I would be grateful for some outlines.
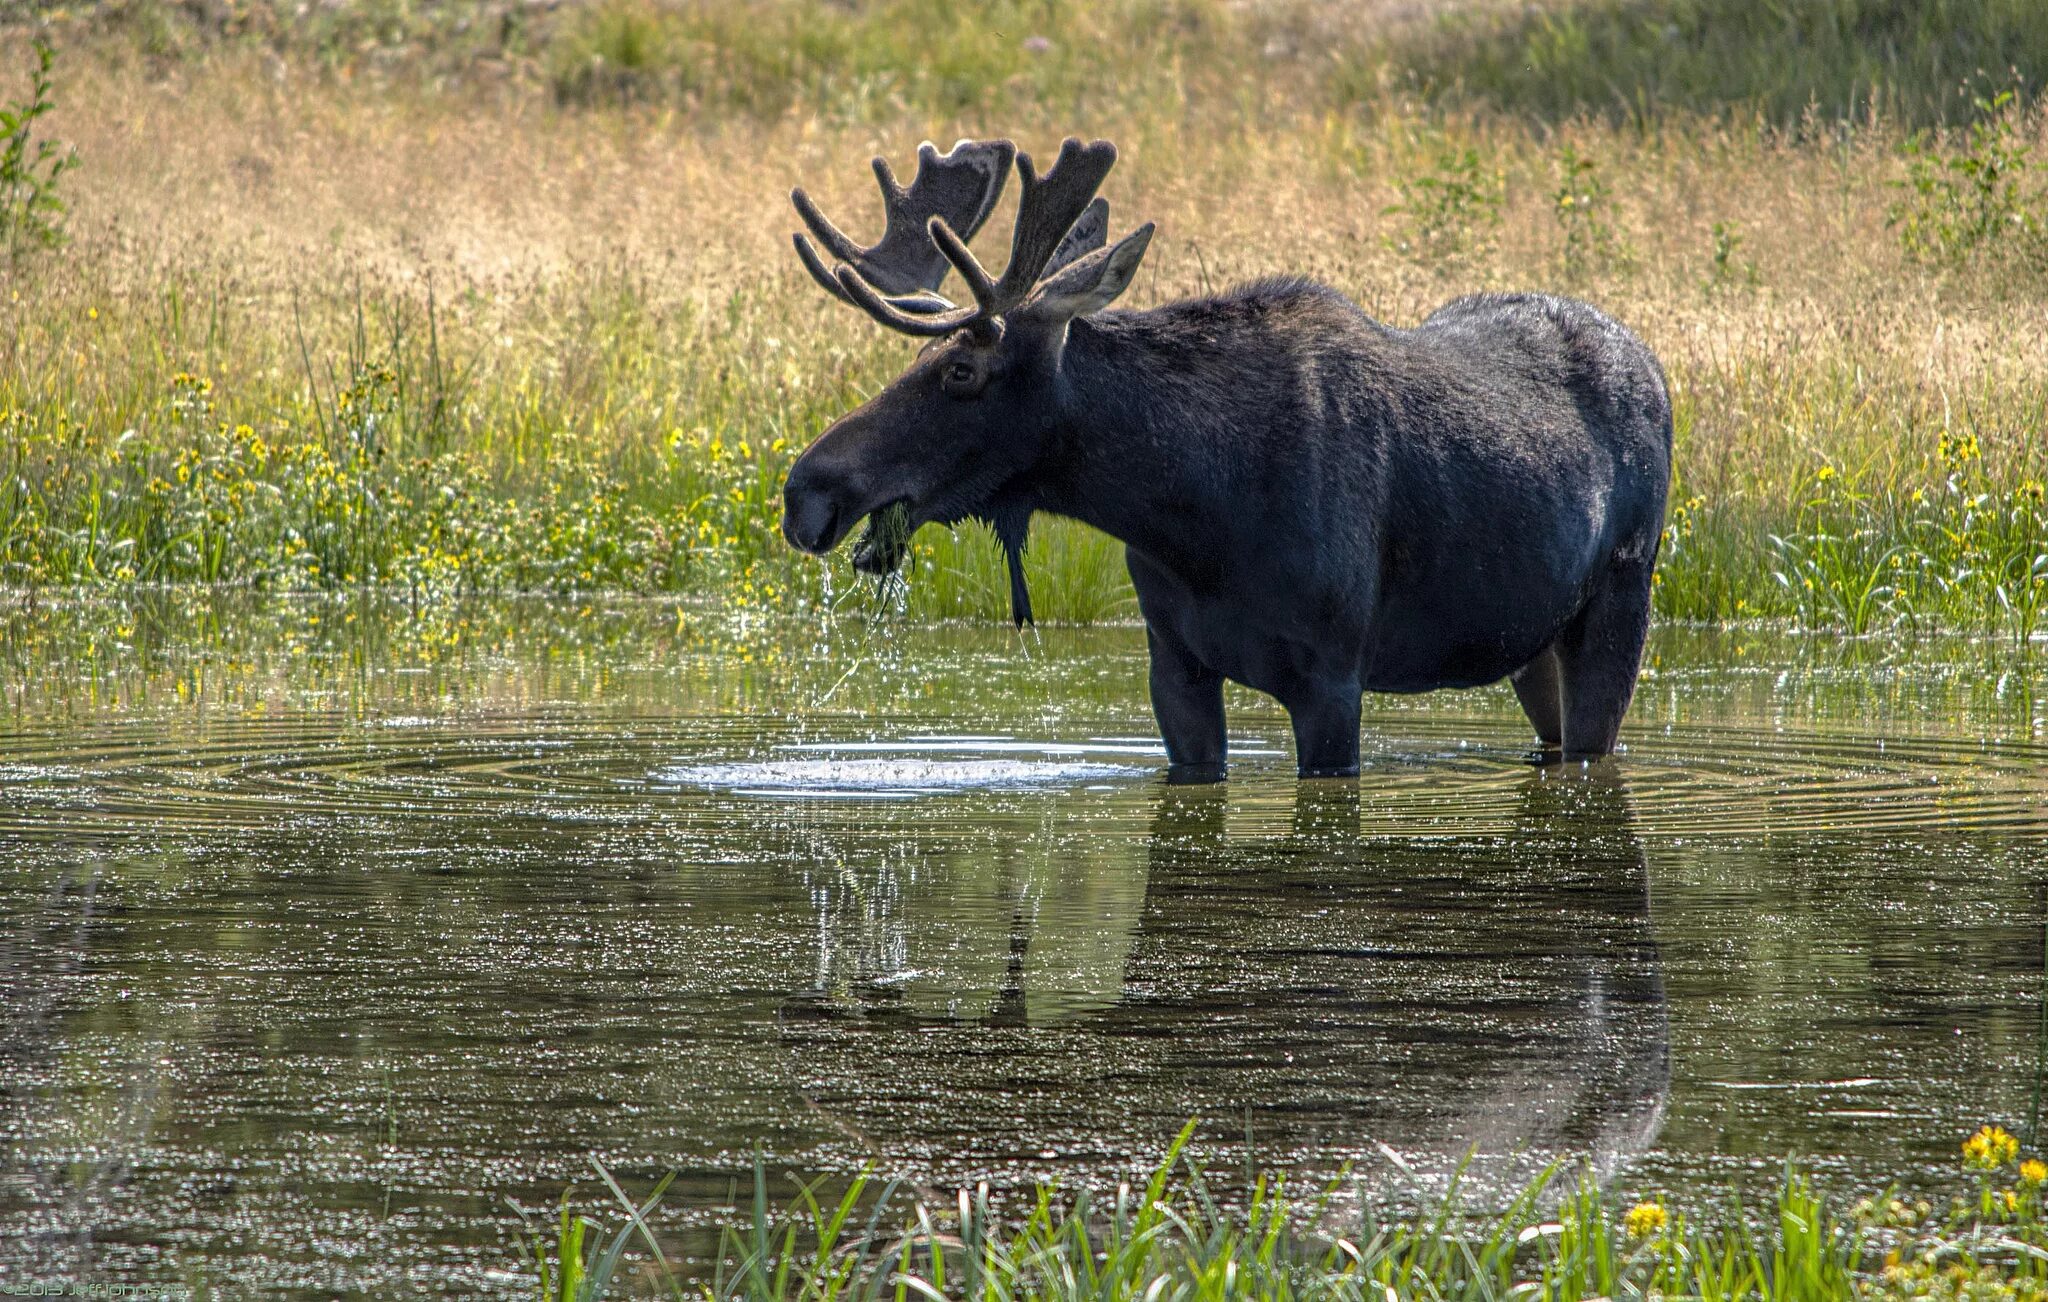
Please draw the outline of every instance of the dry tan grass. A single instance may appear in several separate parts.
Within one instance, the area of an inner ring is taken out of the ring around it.
[[[1125,153],[1109,189],[1121,214],[1162,224],[1143,291],[1156,299],[1247,276],[1295,271],[1328,279],[1395,320],[1466,289],[1556,285],[1559,232],[1551,210],[1553,148],[1568,139],[1599,159],[1635,266],[1579,287],[1646,326],[1669,315],[1678,337],[1706,333],[1735,346],[1769,323],[1926,353],[2005,336],[2023,356],[2039,341],[2040,303],[1910,263],[1885,225],[1897,178],[1896,133],[1877,127],[1837,148],[1677,122],[1647,136],[1585,123],[1555,131],[1387,114],[1375,123],[1301,116],[1222,135],[1202,115],[1133,121],[905,120],[845,127],[810,121],[705,120],[668,111],[562,111],[535,94],[492,100],[400,94],[266,74],[263,59],[223,57],[155,81],[98,65],[71,69],[54,127],[90,164],[73,179],[74,231],[88,247],[111,246],[135,259],[216,257],[249,267],[373,264],[399,274],[437,266],[468,280],[553,272],[613,255],[645,262],[676,288],[789,279],[787,188],[800,181],[857,225],[874,207],[864,160],[877,151],[904,160],[919,139],[1002,133],[1047,150],[1066,132],[1109,134]],[[1507,174],[1507,200],[1494,251],[1452,267],[1430,267],[1387,248],[1398,179],[1426,167],[1442,139],[1479,145]],[[1761,288],[1702,301],[1715,221],[1737,223]]]

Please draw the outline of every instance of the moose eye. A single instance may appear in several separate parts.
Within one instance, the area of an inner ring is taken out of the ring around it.
[[[954,361],[946,367],[943,377],[944,386],[948,391],[963,394],[972,393],[979,388],[981,376],[980,369],[966,361]]]

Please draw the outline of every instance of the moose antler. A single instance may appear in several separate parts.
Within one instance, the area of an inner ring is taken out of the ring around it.
[[[1105,245],[1108,234],[1109,203],[1098,195],[1088,205],[1070,228],[1038,278],[1042,281],[1050,278],[1069,264]]]
[[[1094,194],[1116,162],[1116,146],[1101,140],[1088,144],[1071,137],[1063,143],[1055,165],[1040,178],[1028,154],[1014,153],[1022,190],[1009,261],[999,281],[990,277],[965,244],[973,227],[956,228],[943,213],[934,213],[927,221],[930,244],[960,273],[975,301],[972,307],[954,307],[929,289],[911,296],[876,279],[853,257],[846,257],[834,274],[839,292],[886,326],[916,336],[940,336],[963,328],[991,329],[999,317],[1024,302],[1044,276],[1105,243],[1109,207]],[[821,269],[799,235],[799,251],[816,277]],[[834,247],[817,225],[812,225],[829,247]],[[805,200],[798,207],[811,222]],[[849,240],[844,248],[858,255]]]
[[[931,312],[951,309],[952,303],[934,292],[949,267],[927,234],[927,223],[939,219],[970,233],[979,230],[1001,196],[1016,149],[1010,141],[960,141],[944,156],[928,141],[919,146],[917,171],[909,188],[899,185],[887,160],[877,156],[872,163],[884,200],[886,228],[880,241],[864,250],[826,218],[801,187],[792,191],[791,200],[816,241],[842,263],[850,265],[902,310]],[[810,240],[800,233],[792,237],[799,257],[817,282],[843,301],[853,302]]]

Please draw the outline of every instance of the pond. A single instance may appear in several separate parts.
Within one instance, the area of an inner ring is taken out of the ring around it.
[[[415,615],[369,603],[159,598],[138,604],[22,607],[0,617],[0,1276],[191,1282],[256,1296],[445,1291],[524,1296],[514,1203],[545,1217],[572,1182],[592,1202],[594,1155],[635,1192],[676,1171],[660,1222],[682,1255],[703,1254],[760,1154],[777,1191],[870,1166],[925,1187],[1110,1180],[1153,1163],[1192,1117],[1204,1164],[1409,1191],[1433,1189],[1470,1150],[1480,1198],[1558,1156],[1589,1159],[1628,1189],[1713,1194],[1802,1154],[1835,1187],[1946,1179],[1963,1135],[1990,1118],[2024,1125],[2038,1106],[2048,825],[2048,717],[2037,672],[2004,646],[1815,642],[1768,630],[1658,630],[1620,761],[1596,771],[1532,768],[1525,727],[1507,689],[1369,700],[1359,783],[1297,785],[1282,713],[1248,692],[1231,697],[1235,769],[1226,789],[1167,789],[1146,703],[1142,630],[911,628],[862,616],[762,624],[659,603],[501,603]]]

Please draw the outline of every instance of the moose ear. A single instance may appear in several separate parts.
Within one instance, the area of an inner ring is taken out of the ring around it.
[[[1081,256],[1041,283],[1022,311],[1041,318],[1062,321],[1092,314],[1108,306],[1129,286],[1136,273],[1154,230],[1154,224],[1147,222],[1115,244]]]

